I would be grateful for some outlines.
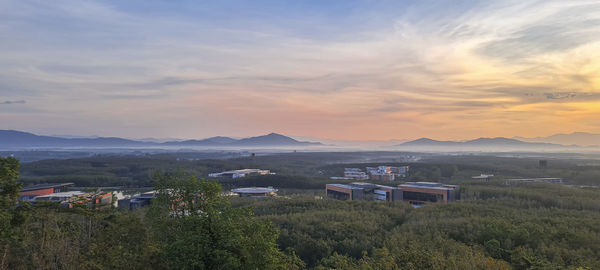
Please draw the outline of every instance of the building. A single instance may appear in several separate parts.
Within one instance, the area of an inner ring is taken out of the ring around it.
[[[352,178],[343,177],[339,177],[333,176],[329,178],[332,180],[352,180]]]
[[[79,191],[69,191],[65,192],[59,192],[46,195],[37,196],[30,201],[34,202],[49,201],[53,202],[57,202],[61,203],[69,201],[74,201],[78,200],[83,199],[87,196],[89,196],[92,194]]]
[[[272,187],[247,187],[245,188],[239,188],[233,189],[230,191],[236,194],[237,194],[241,197],[245,197],[260,198],[271,196],[275,196],[278,190]]]
[[[68,188],[74,185],[73,183],[55,183],[53,184],[40,184],[22,188],[19,196],[19,200],[25,201],[29,201],[39,196],[49,195],[55,193],[64,192],[68,190]]]
[[[95,209],[108,207],[109,209],[112,205],[112,192],[100,193],[88,193],[80,191],[69,191],[65,192],[59,192],[46,195],[37,196],[29,201],[33,203],[38,203],[46,201],[59,203],[62,206],[68,208],[72,208],[76,205],[80,206],[84,206]]]
[[[506,181],[506,185],[510,185],[527,182],[540,182],[558,184],[563,184],[564,182],[562,178],[522,178],[520,179],[507,179]]]
[[[387,166],[379,166],[377,167],[366,167],[366,170],[371,180],[382,181],[393,181],[395,180],[395,176],[392,172],[391,167]]]
[[[478,176],[473,176],[472,179],[483,180],[483,181],[487,181],[491,178],[495,176],[492,174],[481,174]]]
[[[269,171],[271,170],[253,169],[243,169],[239,170],[235,170],[227,171],[216,173],[211,173],[207,176],[212,177],[218,177],[235,178],[239,178],[248,176],[253,175],[263,175],[274,174]]]
[[[459,187],[455,185],[448,185],[440,183],[430,182],[407,182],[397,186],[403,190],[403,198],[408,201],[412,203],[418,204],[426,202],[436,202],[440,201],[447,202],[455,201],[460,199],[460,194]]]
[[[376,172],[372,172],[370,175],[370,179],[376,181],[394,181],[395,179],[395,175],[390,173]]]
[[[393,181],[397,178],[403,178],[407,175],[409,170],[409,166],[401,166],[397,167],[387,166],[379,166],[377,167],[366,167],[367,174],[368,174],[371,180],[386,181]]]
[[[387,186],[367,183],[356,182],[349,184],[326,184],[326,196],[338,200],[361,200],[384,201],[397,201],[404,200],[417,205],[427,202],[448,202],[455,201],[460,199],[460,191],[458,186],[431,182],[407,182],[396,187]]]
[[[405,177],[406,177],[409,171],[409,166],[400,166],[398,167],[389,167],[391,171],[395,176],[404,178]]]
[[[368,174],[362,171],[361,169],[357,168],[345,168],[344,171],[344,179],[364,180],[368,180],[369,178]]]
[[[153,198],[156,198],[156,192],[154,191],[151,191],[133,196],[132,197],[123,199],[118,201],[118,207],[122,209],[134,210],[138,208],[150,205]]]
[[[95,208],[111,208],[113,205],[113,193],[111,192],[106,192],[108,193],[101,194],[97,194],[93,197],[92,204],[93,204]]]
[[[382,201],[401,201],[403,198],[402,190],[398,188],[394,187],[358,182],[347,184],[326,184],[326,195],[327,197],[339,200],[359,200]]]

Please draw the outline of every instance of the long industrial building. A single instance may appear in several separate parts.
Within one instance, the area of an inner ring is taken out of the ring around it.
[[[19,196],[19,200],[28,201],[34,199],[35,197],[49,195],[55,193],[64,192],[68,191],[68,187],[74,186],[74,183],[53,183],[51,184],[40,184],[26,187],[22,188]]]

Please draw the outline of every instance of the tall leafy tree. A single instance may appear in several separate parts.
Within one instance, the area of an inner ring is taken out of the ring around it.
[[[221,187],[217,182],[200,180],[193,177],[175,176],[159,176],[156,187],[157,196],[149,213],[150,220],[162,251],[161,258],[164,265],[171,269],[290,269],[303,267],[302,263],[279,250],[276,243],[278,232],[269,222],[254,218],[251,210],[247,208],[232,208],[227,198],[222,195]]]

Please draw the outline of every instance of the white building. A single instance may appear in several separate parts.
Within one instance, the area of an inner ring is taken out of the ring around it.
[[[344,178],[347,179],[364,180],[368,180],[369,178],[368,174],[362,171],[358,168],[345,168],[344,171]]]
[[[275,196],[278,190],[272,187],[245,187],[247,188],[242,188],[232,189],[231,192],[237,194],[241,197],[246,197],[259,198],[271,196]]]
[[[254,169],[243,169],[239,170],[235,170],[227,171],[216,173],[211,173],[207,176],[212,177],[219,177],[238,178],[245,177],[251,175],[262,175],[275,174],[270,172],[270,170]]]

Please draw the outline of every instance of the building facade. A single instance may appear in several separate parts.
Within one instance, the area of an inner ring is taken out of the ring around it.
[[[326,195],[327,197],[339,200],[358,200],[381,201],[402,201],[402,190],[398,188],[394,187],[366,183],[356,182],[357,183],[345,184],[326,184]]]
[[[458,185],[448,185],[440,183],[430,182],[407,182],[397,186],[402,189],[404,194],[404,200],[407,200],[413,203],[436,202],[442,201],[443,202],[448,202],[455,201],[460,199],[460,194]]]
[[[359,200],[382,201],[407,201],[413,204],[421,204],[427,202],[452,202],[460,199],[460,191],[458,186],[439,183],[427,182],[409,182],[393,187],[368,183],[357,182],[348,184],[326,184],[326,197],[339,200]]]

